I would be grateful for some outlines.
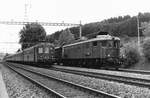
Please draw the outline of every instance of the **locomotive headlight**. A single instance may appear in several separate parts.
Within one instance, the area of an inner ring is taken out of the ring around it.
[[[125,58],[125,54],[123,54],[122,57]]]
[[[106,55],[109,57],[110,57],[110,54]]]

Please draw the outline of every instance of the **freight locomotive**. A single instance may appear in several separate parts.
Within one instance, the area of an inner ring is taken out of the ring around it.
[[[113,68],[117,69],[119,68],[121,64],[120,59],[120,39],[117,37],[111,36],[107,34],[108,35],[99,35],[95,38],[90,39],[83,41],[70,44],[62,46],[63,47],[54,47],[54,45],[48,43],[44,43],[38,44],[30,48],[23,50],[23,51],[13,55],[8,56],[4,59],[7,61],[22,63],[30,64],[33,63],[42,63],[46,65],[49,64],[57,63],[57,64],[65,66],[78,66],[82,67],[99,68],[103,67],[106,68]]]

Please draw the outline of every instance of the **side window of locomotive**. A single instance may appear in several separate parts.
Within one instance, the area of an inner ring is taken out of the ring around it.
[[[87,48],[89,48],[90,44],[88,43],[86,43],[85,46]]]
[[[118,41],[114,41],[114,47],[117,47],[115,48],[119,47],[118,44],[120,43]]]
[[[47,47],[45,47],[45,53],[49,53],[49,48]]]
[[[49,51],[52,55],[54,52],[54,48],[50,47],[49,50],[51,51]],[[62,48],[58,49],[61,50],[61,49]]]
[[[38,53],[40,53],[38,54],[43,53],[43,48],[38,48]]]
[[[94,41],[93,43],[93,47],[94,45],[96,48],[97,44],[97,41]]]
[[[107,41],[103,40],[105,41],[101,41],[101,45],[102,47],[106,47],[107,45]]]
[[[113,47],[113,42],[111,41],[108,42],[108,47]]]

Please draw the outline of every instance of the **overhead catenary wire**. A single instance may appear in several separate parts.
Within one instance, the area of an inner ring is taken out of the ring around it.
[[[16,42],[0,42],[0,44],[20,44],[22,43]],[[25,44],[32,44],[39,43],[41,42],[22,42]]]

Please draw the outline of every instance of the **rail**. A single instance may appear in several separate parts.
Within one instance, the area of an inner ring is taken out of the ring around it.
[[[97,90],[87,87],[73,83],[65,80],[59,79],[55,77],[50,76],[46,74],[31,70],[32,69],[28,69],[21,67],[20,68],[30,72],[32,72],[46,77],[54,79],[58,81],[60,81],[66,84],[68,84],[76,88],[79,88],[87,92],[87,91],[92,94],[100,96],[103,98],[121,98],[115,95],[111,94],[110,94]],[[14,65],[14,64],[13,63],[13,65]],[[11,64],[11,66],[12,66],[12,65]],[[18,67],[18,66],[17,65],[17,67]]]
[[[116,81],[122,83],[122,82],[128,84],[130,84],[143,87],[148,87],[149,89],[150,85],[150,79],[144,79],[133,77],[123,76],[119,75],[115,75],[100,73],[94,72],[82,71],[70,69],[61,68],[57,68],[53,67],[53,70],[58,71],[60,71],[68,73],[76,74],[90,77],[98,78],[112,81]]]
[[[66,97],[51,89],[39,82],[26,75],[25,75],[14,69],[14,68],[7,64],[8,67],[17,73],[31,81],[37,84],[38,85],[39,85],[45,89],[49,91],[57,98],[66,98]]]

